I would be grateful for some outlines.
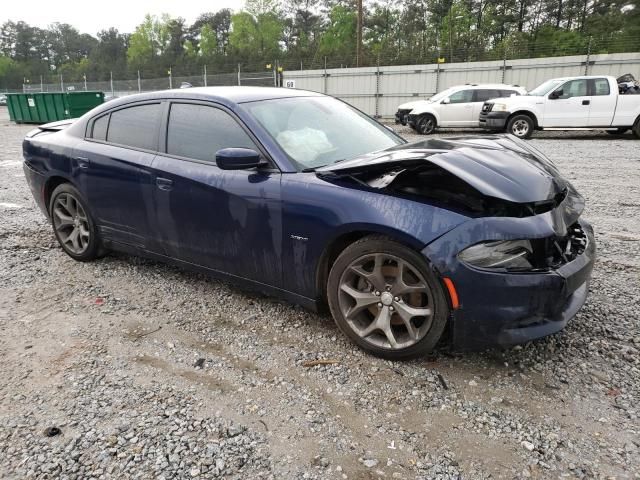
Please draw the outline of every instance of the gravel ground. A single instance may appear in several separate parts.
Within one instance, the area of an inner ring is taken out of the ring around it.
[[[89,264],[75,263],[58,248],[49,225],[35,206],[21,170],[21,139],[31,127],[10,125],[4,107],[0,114],[0,386],[0,478],[350,478],[484,479],[489,478],[597,478],[640,479],[640,142],[627,135],[615,137],[601,133],[539,133],[531,142],[552,158],[587,199],[586,217],[594,223],[600,251],[587,304],[562,333],[520,347],[469,354],[440,352],[428,358],[407,362],[390,362],[366,355],[344,339],[327,315],[317,315],[274,299],[246,293],[233,286],[157,263],[116,254]],[[334,364],[309,367],[304,362],[317,359],[336,360]],[[409,139],[415,139],[408,129],[399,129]]]

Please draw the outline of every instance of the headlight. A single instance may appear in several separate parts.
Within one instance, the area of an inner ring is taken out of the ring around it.
[[[507,105],[503,103],[494,103],[494,105],[492,109],[492,111],[507,111]]]
[[[530,240],[509,240],[507,241],[492,241],[480,243],[469,247],[458,254],[458,257],[461,261],[476,267],[494,269],[523,270],[532,269],[532,246]]]

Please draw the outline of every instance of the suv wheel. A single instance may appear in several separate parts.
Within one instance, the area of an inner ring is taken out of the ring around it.
[[[436,125],[436,118],[429,114],[426,114],[418,118],[416,125],[416,129],[420,134],[427,135],[431,134],[435,131]]]

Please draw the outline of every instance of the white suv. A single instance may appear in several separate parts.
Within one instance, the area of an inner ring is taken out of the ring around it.
[[[527,90],[517,85],[495,84],[468,84],[449,88],[435,95],[429,99],[411,102],[400,105],[396,114],[396,123],[407,124],[422,134],[432,134],[437,127],[447,128],[461,128],[480,127],[479,118],[483,103],[489,99],[507,97],[514,95],[525,95]]]

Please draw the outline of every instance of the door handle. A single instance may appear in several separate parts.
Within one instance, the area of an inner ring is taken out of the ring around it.
[[[159,189],[163,191],[169,191],[171,190],[173,185],[173,181],[172,180],[160,177],[156,177],[156,184]]]
[[[583,100],[582,103],[582,105],[590,105],[590,100]]]
[[[80,157],[75,157],[75,159],[77,162],[79,168],[84,169],[88,169],[89,167],[90,162],[88,158],[86,157],[82,157],[78,156]]]

